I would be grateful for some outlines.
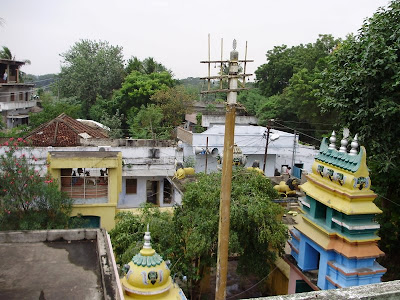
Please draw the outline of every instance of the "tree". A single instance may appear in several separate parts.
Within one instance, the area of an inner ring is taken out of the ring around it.
[[[151,98],[157,91],[166,89],[170,87],[174,86],[175,82],[172,78],[170,73],[166,72],[145,74],[135,71],[126,77],[120,89],[114,93],[113,98],[114,110],[118,109],[129,117],[133,115],[133,113],[143,105],[145,106],[150,103],[152,103]],[[128,128],[127,123],[128,125],[127,119],[124,119],[122,124],[123,128]]]
[[[250,98],[249,100],[242,99],[246,107],[252,110],[257,109],[256,114],[260,121],[264,125],[272,118],[287,122],[289,127],[303,131],[307,131],[308,135],[313,135],[319,138],[324,133],[329,132],[323,124],[333,122],[335,115],[322,114],[320,106],[322,98],[320,88],[322,80],[322,73],[325,69],[327,65],[327,58],[340,41],[334,38],[330,35],[320,35],[316,42],[303,45],[302,44],[289,48],[285,45],[275,47],[271,50],[267,52],[267,63],[259,67],[256,72],[257,77],[256,86],[259,88],[255,91],[247,94]],[[315,143],[313,138],[309,139],[304,135],[300,138],[310,143]]]
[[[276,46],[271,50],[267,51],[267,63],[260,66],[256,71],[256,82],[262,93],[264,95],[268,97],[282,92],[288,86],[293,74],[304,68],[312,72],[319,64],[321,59],[323,59],[332,52],[340,41],[340,40],[334,38],[330,35],[320,35],[316,42],[312,44],[311,43],[304,45],[302,44],[289,48],[285,45],[280,46]]]
[[[111,46],[108,42],[85,40],[81,40],[73,45],[69,50],[60,56],[64,59],[59,78],[59,86],[60,92],[63,97],[75,97],[82,102],[82,108],[84,116],[88,117],[90,107],[95,103],[97,94],[106,99],[110,98],[114,90],[120,88],[124,74],[122,47],[116,46]]]
[[[23,153],[27,151],[18,152],[19,147],[26,146],[26,142],[21,138],[16,139],[11,138],[1,146],[5,149],[4,154],[0,155],[0,226],[1,230],[18,230],[49,229],[66,228],[68,225],[69,217],[72,207],[72,200],[59,190],[58,184],[49,176],[41,177],[38,171],[34,167],[33,162],[37,160],[34,156],[29,157]]]
[[[115,114],[110,116],[109,114],[105,113],[103,115],[100,120],[102,124],[110,128],[109,137],[115,139],[122,138],[124,135],[122,128],[122,121],[121,119],[125,116],[122,114],[120,114],[118,108]]]
[[[4,46],[2,46],[2,50],[0,50],[0,58],[3,59],[13,60],[14,58],[12,54],[10,49],[8,47]]]
[[[111,236],[115,251],[120,263],[127,263],[140,247],[145,224],[137,224],[145,220],[150,220],[150,231],[155,238],[153,244],[161,243],[157,250],[164,258],[171,260],[172,266],[171,272],[186,275],[188,279],[187,286],[192,299],[199,294],[199,285],[201,280],[210,268],[216,265],[221,173],[205,174],[201,173],[196,175],[196,181],[185,185],[184,195],[182,205],[175,207],[172,219],[165,215],[159,218],[155,213],[146,218],[142,215],[129,217],[123,216],[119,217],[115,229],[111,232]],[[267,178],[255,172],[251,172],[243,169],[236,169],[233,174],[231,205],[230,254],[235,254],[239,259],[238,271],[242,274],[254,274],[260,278],[264,277],[268,274],[276,256],[282,254],[287,237],[287,228],[279,219],[284,210],[270,200],[278,196]],[[153,227],[152,222],[158,225]]]
[[[238,96],[238,102],[243,105],[244,105],[248,113],[255,115],[259,112],[260,106],[267,101],[267,97],[263,96],[258,88],[253,88],[251,89],[246,91],[242,91]]]
[[[163,65],[154,60],[154,58],[150,57],[147,58],[142,61],[140,61],[137,57],[133,56],[128,61],[127,66],[125,70],[128,75],[134,71],[141,72],[139,73],[146,74],[166,72],[172,73],[171,72],[170,70],[169,70]]]
[[[142,105],[142,107],[138,110],[136,114],[130,122],[131,123],[130,132],[132,138],[143,139],[161,139],[170,138],[170,135],[168,133],[168,128],[164,128],[162,125],[162,121],[164,117],[162,113],[162,109],[154,104],[149,104],[146,106]]]
[[[120,105],[120,111],[128,111],[132,107],[140,108],[142,105],[146,105],[151,102],[151,96],[155,94],[158,90],[164,90],[170,87],[174,86],[175,83],[170,74],[167,72],[144,74],[134,71],[126,77],[124,82],[120,90],[115,93],[114,97]]]
[[[42,106],[43,110],[38,113],[30,113],[30,125],[33,129],[57,117],[62,113],[64,113],[75,119],[82,117],[81,106],[79,102],[74,98],[69,98],[57,100],[53,98],[50,94],[46,93],[45,95],[42,95]]]
[[[183,86],[177,86],[171,88],[163,89],[156,92],[151,98],[151,100],[159,105],[161,109],[163,114],[164,124],[170,126],[175,127],[181,124],[184,120],[186,113],[189,113],[194,103],[192,96],[188,94]]]
[[[398,33],[400,29],[400,1],[396,0],[391,2],[387,9],[381,8],[370,18],[365,20],[357,36],[349,36],[331,55],[328,64],[328,68],[324,75],[323,92],[324,97],[323,108],[329,112],[338,113],[337,124],[348,127],[353,134],[358,133],[360,138],[367,150],[372,181],[374,190],[382,196],[378,199],[384,213],[378,218],[381,225],[379,233],[381,237],[380,246],[386,254],[384,265],[388,266],[387,279],[399,279],[399,271],[400,260],[397,253],[400,246],[400,190],[399,186],[400,176],[400,158],[399,154],[400,144],[400,128],[397,124],[400,119],[400,66]]]

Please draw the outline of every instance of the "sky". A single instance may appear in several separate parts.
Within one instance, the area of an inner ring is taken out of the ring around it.
[[[0,31],[0,46],[8,46],[17,60],[29,59],[32,63],[23,67],[22,72],[38,75],[60,72],[62,61],[60,54],[66,52],[80,39],[101,40],[123,47],[125,60],[135,55],[140,59],[153,57],[171,70],[177,79],[189,77],[203,77],[207,75],[207,66],[199,61],[208,59],[208,33],[211,37],[211,60],[219,60],[221,56],[221,37],[224,45],[223,59],[227,59],[232,48],[232,40],[237,39],[240,60],[244,58],[245,43],[248,42],[247,58],[255,61],[248,64],[246,73],[254,73],[258,66],[266,62],[266,52],[276,46],[284,44],[290,46],[315,42],[319,34],[331,34],[335,37],[345,38],[348,33],[356,33],[366,18],[371,17],[378,8],[389,4],[389,0],[253,0],[246,1],[228,0],[217,1],[169,0],[106,0],[14,0],[10,1],[0,0],[0,18],[4,19]]]

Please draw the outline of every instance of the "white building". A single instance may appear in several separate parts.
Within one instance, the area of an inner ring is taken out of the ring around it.
[[[311,170],[314,157],[318,152],[314,147],[302,145],[299,142],[298,135],[276,130],[271,130],[266,163],[266,176],[273,176],[276,168],[280,173],[288,167],[296,166],[307,171]],[[216,171],[218,164],[215,155],[218,152],[221,156],[223,152],[225,125],[215,125],[201,133],[193,133],[182,128],[178,128],[178,137],[182,142],[184,161],[194,160],[196,172],[205,172],[206,156],[202,150],[209,149],[209,152],[214,152],[207,155],[207,172]],[[256,159],[260,162],[260,168],[263,169],[266,143],[266,136],[267,128],[262,126],[236,125],[234,143],[242,150],[243,154],[247,156],[247,161],[246,166],[251,166]],[[207,137],[208,139],[208,148],[207,147]]]
[[[91,145],[74,147],[23,147],[18,150],[17,157],[24,153],[28,157],[33,157],[32,162],[43,177],[47,171],[48,153],[65,152],[72,152],[76,154],[76,158],[84,159],[86,152],[120,152],[122,156],[122,190],[118,197],[117,209],[136,208],[147,202],[152,203],[160,207],[170,207],[181,202],[181,196],[170,179],[175,174],[176,144],[171,141],[133,140],[122,140],[96,139],[81,139],[81,143]],[[107,185],[101,185],[107,176],[100,173],[107,170],[101,167],[83,169],[81,175],[75,166],[70,168],[65,175],[61,170],[61,181],[67,177],[69,183],[73,182],[75,177],[84,179],[82,185],[84,193],[91,193],[96,192],[96,196],[92,198],[89,194],[75,194],[77,187],[70,183],[70,187],[62,185],[62,190],[66,191],[74,199],[76,204],[99,204],[108,202]],[[5,153],[6,147],[0,147],[0,155]],[[178,157],[183,155],[178,152]],[[75,172],[74,176],[70,172]],[[87,171],[89,175],[84,175]]]

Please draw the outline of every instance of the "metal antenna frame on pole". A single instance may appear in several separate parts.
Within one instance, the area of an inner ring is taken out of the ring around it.
[[[230,207],[232,180],[232,172],[235,122],[237,100],[237,92],[243,90],[248,90],[245,87],[241,88],[238,87],[238,82],[241,77],[245,84],[245,78],[253,74],[239,74],[239,62],[244,62],[245,66],[247,62],[253,62],[253,60],[247,60],[247,41],[246,44],[246,55],[245,60],[239,60],[236,48],[236,39],[233,43],[233,51],[230,52],[230,60],[222,60],[223,41],[221,38],[221,61],[210,61],[210,41],[209,44],[209,61],[201,61],[201,63],[207,63],[209,72],[208,76],[200,79],[207,79],[209,83],[211,79],[220,79],[219,89],[213,90],[210,89],[210,84],[208,84],[208,90],[200,92],[204,94],[224,92],[228,93],[227,100],[225,130],[223,157],[220,202],[220,215],[219,220],[218,243],[217,266],[215,300],[224,300],[226,297],[226,289],[228,265],[229,230],[230,224]],[[220,63],[220,72],[219,76],[211,76],[210,71],[210,67],[211,63]],[[228,75],[223,75],[223,63],[229,63],[229,71]],[[228,80],[228,88],[224,89],[222,85],[222,80]]]

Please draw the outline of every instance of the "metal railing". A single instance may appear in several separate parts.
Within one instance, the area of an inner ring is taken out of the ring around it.
[[[61,176],[61,190],[67,193],[70,198],[75,199],[85,200],[92,199],[98,199],[90,202],[99,203],[107,203],[108,199],[108,177],[104,176]]]

